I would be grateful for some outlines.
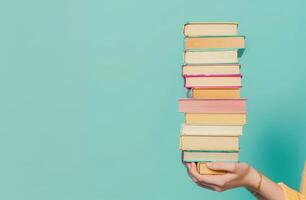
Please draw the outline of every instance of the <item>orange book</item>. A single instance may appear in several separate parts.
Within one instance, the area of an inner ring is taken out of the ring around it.
[[[246,122],[246,114],[244,113],[232,113],[222,114],[218,114],[208,113],[210,114],[204,113],[185,113],[185,123],[188,125],[244,125]]]
[[[199,174],[204,175],[221,175],[227,173],[223,171],[218,171],[209,169],[206,164],[207,163],[199,162],[197,164],[197,172],[198,170]]]
[[[189,96],[192,98],[199,99],[239,99],[240,97],[240,89],[238,88],[217,88],[215,89],[210,88],[206,89],[194,89],[190,90]]]
[[[228,48],[244,48],[245,46],[245,40],[244,36],[238,36],[240,35],[236,36],[220,36],[208,37],[210,36],[204,37],[186,37],[185,40],[185,49],[212,49],[219,48],[223,49]]]

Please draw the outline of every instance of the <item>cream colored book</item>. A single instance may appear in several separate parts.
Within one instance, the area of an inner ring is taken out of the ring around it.
[[[204,175],[221,175],[227,173],[223,171],[218,171],[209,169],[206,164],[207,163],[199,162],[197,164],[197,172],[198,170],[199,174]]]
[[[223,76],[225,77],[217,76],[201,76],[189,77],[185,77],[185,87],[188,88],[217,88],[215,87],[224,88],[237,88],[241,87],[241,79],[242,79],[241,75],[234,75],[232,76]]]
[[[237,152],[212,152],[194,151],[184,151],[183,150],[182,155],[183,162],[237,162],[238,160],[239,153]]]
[[[191,136],[181,135],[180,138],[180,149],[183,150],[205,151],[238,151],[239,149],[239,137],[233,136],[224,137],[222,136],[218,137],[212,136]]]
[[[246,114],[221,114],[214,114],[196,113],[185,113],[185,123],[189,125],[244,125],[246,122]]]
[[[234,126],[236,125],[227,126],[223,125],[219,126],[209,125],[192,125],[182,124],[181,129],[181,135],[201,136],[241,136],[242,134],[243,126],[239,125]]]
[[[218,51],[185,51],[184,56],[184,62],[187,64],[207,64],[226,63],[238,63],[238,51],[236,50],[222,50]]]
[[[194,22],[192,23],[187,23],[184,25],[183,32],[184,36],[214,36],[233,35],[237,35],[238,33],[238,23],[234,22]]]
[[[236,63],[232,63],[234,64],[200,64],[188,65],[184,65],[182,68],[182,75],[185,76],[190,76],[209,75],[225,75],[240,74],[240,65]]]

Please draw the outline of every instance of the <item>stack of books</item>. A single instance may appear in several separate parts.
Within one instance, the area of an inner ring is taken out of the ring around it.
[[[188,23],[184,25],[184,64],[182,67],[182,75],[184,79],[184,85],[187,90],[187,98],[179,99],[179,111],[185,113],[185,122],[182,124],[180,136],[180,150],[182,150],[182,156],[183,162],[196,162],[198,170],[200,174],[218,174],[223,172],[210,170],[206,165],[207,162],[238,162],[239,150],[239,138],[242,134],[243,125],[246,123],[246,99],[240,97],[241,80],[240,65],[237,59],[242,56],[245,48],[245,37],[238,34],[238,23]]]

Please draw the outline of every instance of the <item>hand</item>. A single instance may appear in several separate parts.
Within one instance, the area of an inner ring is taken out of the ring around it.
[[[195,163],[185,163],[185,165],[188,169],[188,173],[192,180],[198,185],[204,188],[210,189],[215,191],[219,191],[219,192],[233,188],[240,187],[245,187],[251,191],[255,191],[257,186],[260,181],[260,176],[255,169],[251,168],[248,164],[242,163],[207,163],[207,167],[213,170],[225,171],[225,174],[219,175],[201,175],[197,172]]]

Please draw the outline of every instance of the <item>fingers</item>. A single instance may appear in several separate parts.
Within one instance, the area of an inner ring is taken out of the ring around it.
[[[201,175],[197,172],[195,163],[184,163],[184,164],[187,168],[187,172],[190,177],[193,181],[194,182],[199,186],[204,188],[207,189],[215,191],[219,190],[217,189],[215,185],[211,185],[206,183],[202,181]]]
[[[191,163],[187,162],[183,162],[184,166],[188,169],[189,166],[191,166]]]
[[[192,180],[199,186],[216,191],[224,191],[225,189],[224,185],[225,187],[226,180],[229,178],[225,175],[200,175],[197,170],[196,167],[195,163],[187,163],[186,165],[188,169],[188,173]],[[222,187],[224,188],[221,188]]]
[[[219,186],[223,186],[228,179],[228,175],[227,174],[221,175],[200,175],[197,170],[196,167],[195,163],[192,163],[188,165],[190,167],[188,167],[190,175],[192,176],[200,182],[204,183],[205,184],[215,185]]]
[[[193,181],[197,183],[198,182],[200,181],[201,177],[199,173],[197,172],[196,168],[195,163],[186,163],[185,166],[187,167],[187,171],[189,175],[192,179]]]
[[[236,172],[236,171],[238,167],[238,163],[225,163],[219,162],[215,162],[213,163],[207,163],[207,167],[212,170],[223,171],[230,172],[232,173]]]
[[[230,174],[225,174],[223,175],[202,175],[202,181],[206,183],[207,184],[216,185],[216,186],[225,188],[227,183],[228,183],[231,178],[232,175]]]
[[[198,184],[199,184],[210,187],[217,191],[222,191],[226,189],[227,188],[226,185],[229,180],[231,180],[233,175],[228,173],[223,175],[200,175],[197,170],[196,167],[195,163],[188,163],[187,165],[188,169],[188,173],[192,179],[192,180]]]
[[[189,173],[194,177],[199,180],[201,180],[202,179],[200,174],[198,172],[196,168],[196,164],[194,163],[189,163],[188,167],[187,165]]]
[[[209,190],[215,191],[219,191],[219,189],[217,187],[213,186],[208,186],[200,183],[196,183],[198,186]]]

